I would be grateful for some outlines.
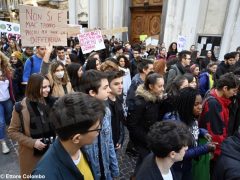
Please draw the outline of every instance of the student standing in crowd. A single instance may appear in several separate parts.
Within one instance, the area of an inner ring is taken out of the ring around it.
[[[134,58],[130,59],[130,68],[131,78],[133,78],[138,72],[139,74],[138,68],[137,68],[138,66],[139,61],[140,63],[141,57],[140,55],[141,51],[141,47],[137,45],[136,44],[133,48],[133,57]]]
[[[147,137],[148,141],[148,145],[152,153],[149,154],[144,160],[138,171],[136,176],[136,180],[177,180],[177,179],[172,168],[172,166],[175,162],[182,161],[189,144],[190,144],[191,135],[185,125],[180,123],[176,123],[172,121],[165,121],[161,122],[158,122],[153,125],[150,130]]]
[[[21,49],[15,39],[14,40],[13,38],[9,40],[9,46],[6,51],[5,54],[6,56],[10,58],[12,53],[14,53],[16,51],[22,52]]]
[[[224,61],[221,62],[218,66],[216,72],[216,79],[218,80],[220,77],[222,75],[229,72],[233,72],[235,63],[236,63],[235,56],[234,52],[230,52],[232,53],[228,53],[224,55]]]
[[[31,57],[33,54],[33,48],[31,47],[25,47],[25,49],[22,54],[23,58],[22,60],[24,64],[25,63],[27,59]]]
[[[210,142],[208,144],[200,145],[198,143],[199,137],[204,137],[210,141],[211,137],[205,129],[200,129],[198,126],[198,118],[202,111],[202,100],[201,96],[196,89],[194,89],[191,87],[187,87],[180,90],[180,91],[174,102],[175,110],[172,112],[165,114],[163,120],[171,120],[180,121],[187,125],[189,130],[192,135],[192,143],[186,153],[183,160],[175,164],[174,164],[173,168],[176,174],[177,180],[192,180],[193,178],[191,173],[192,165],[192,159],[200,157],[200,155],[206,154],[215,150],[215,145]],[[206,172],[202,172],[203,175]],[[208,171],[209,174],[209,168]]]
[[[26,90],[26,97],[17,105],[15,105],[12,115],[11,123],[9,127],[8,132],[9,136],[14,140],[18,142],[19,146],[19,155],[20,173],[23,178],[23,174],[30,175],[34,167],[46,151],[55,138],[55,133],[49,118],[50,108],[54,105],[55,99],[51,97],[50,92],[50,83],[48,79],[42,75],[38,74],[31,74]]]
[[[113,72],[108,72],[108,80],[111,91],[108,98],[108,102],[111,113],[111,119],[112,135],[114,146],[116,150],[122,148],[124,139],[124,128],[123,123],[125,123],[125,120],[123,106],[123,102],[121,97],[123,90],[123,80],[124,72],[122,71],[111,71]]]
[[[68,179],[75,180],[93,180],[94,178],[93,174],[94,168],[90,161],[82,148],[85,145],[91,144],[101,131],[102,127],[101,124],[101,120],[104,115],[104,107],[103,102],[99,100],[88,95],[81,93],[74,93],[66,95],[58,100],[55,104],[52,111],[51,117],[51,121],[56,131],[58,137],[42,159],[33,171],[31,175],[44,175],[44,178],[54,180],[64,180]]]
[[[226,139],[228,135],[229,117],[229,111],[228,106],[229,106],[231,102],[230,98],[235,95],[237,94],[237,92],[239,85],[239,81],[236,76],[232,73],[228,73],[226,74],[221,76],[219,80],[218,80],[216,84],[216,88],[212,89],[206,98],[203,106],[203,110],[201,115],[200,118],[200,127],[202,127],[208,130],[208,131],[212,137],[213,142],[216,142],[216,150],[214,151],[214,155],[211,166],[212,170],[213,170],[215,162],[220,154],[221,152],[220,145],[221,147],[222,141]]]
[[[36,54],[35,54],[29,58],[27,60],[25,63],[24,68],[22,84],[24,84],[26,85],[30,76],[31,76],[31,74],[35,73],[39,73],[41,71],[41,67],[43,60],[44,55],[45,57],[46,48],[43,46],[37,46],[36,49]]]
[[[10,150],[7,145],[5,139],[6,138],[5,131],[5,126],[10,124],[11,115],[13,107],[13,102],[15,102],[14,93],[13,95],[12,76],[12,70],[9,61],[8,57],[6,56],[1,52],[0,53],[0,140],[2,148],[2,153],[5,154],[9,153],[11,151]]]
[[[215,81],[216,77],[215,79],[215,75],[217,68],[218,64],[215,62],[211,63],[209,63],[207,67],[207,71],[206,72],[202,72],[199,76],[199,90],[202,97],[204,97],[207,91],[213,88]]]
[[[91,145],[87,145],[83,147],[90,162],[92,166],[93,173],[94,179],[99,180],[105,179],[110,180],[119,176],[119,168],[112,137],[111,118],[111,113],[108,107],[106,105],[105,110],[105,115],[102,121],[102,129],[98,136]],[[84,73],[80,79],[79,91],[83,92],[102,101],[107,100],[111,91],[107,78],[106,74],[100,71],[94,70],[89,70]]]
[[[135,106],[133,110],[129,110],[128,113],[127,124],[131,140],[140,153],[140,155],[136,164],[135,172],[136,174],[137,170],[145,157],[151,152],[147,147],[147,134],[151,125],[158,121],[161,121],[159,112],[160,106],[160,101],[164,91],[164,80],[162,76],[157,73],[151,73],[147,75],[144,83],[138,87],[136,91],[136,95],[134,100],[135,102]]]
[[[127,97],[126,101],[127,107],[129,110],[133,110],[134,108],[134,104],[135,92],[137,88],[140,84],[143,84],[145,80],[147,75],[151,72],[153,71],[153,63],[151,61],[145,60],[140,60],[142,61],[138,63],[138,73],[132,79],[131,85],[127,93]]]
[[[55,61],[51,63],[48,75],[47,76],[49,79],[52,90],[52,96],[56,97],[60,97],[73,92],[72,86],[70,80],[69,80],[66,68],[62,62],[59,61]]]
[[[77,89],[80,84],[79,85],[80,77],[81,77],[83,73],[82,69],[82,65],[78,63],[72,63],[68,65],[66,69],[67,69],[68,76],[69,76],[72,87],[74,91],[77,91]]]
[[[167,54],[167,60],[169,60],[173,58],[176,58],[177,52],[178,54],[177,43],[176,42],[172,42],[169,47]],[[191,55],[191,52],[190,53]]]
[[[123,81],[123,95],[126,97],[131,84],[131,78],[130,71],[129,67],[130,69],[130,65],[129,61],[126,56],[122,55],[117,58],[117,63],[119,67],[120,70],[123,70],[125,75],[124,74]]]
[[[13,69],[13,74],[12,78],[13,86],[13,91],[16,101],[18,101],[22,100],[24,96],[23,87],[21,83],[22,83],[23,67],[24,69],[23,64],[20,58],[22,56],[20,52],[16,51],[11,55],[10,60],[11,66]]]
[[[171,84],[173,80],[176,76],[183,75],[186,73],[186,67],[190,65],[191,59],[191,52],[189,51],[181,51],[179,54],[179,59],[177,63],[171,66],[168,72],[167,79],[167,87],[169,83],[170,84]]]
[[[208,64],[211,63],[218,61],[217,60],[215,57],[214,53],[212,52],[214,51],[209,50],[208,52],[207,50],[206,58],[201,60],[200,62],[200,66],[202,70],[206,70]]]

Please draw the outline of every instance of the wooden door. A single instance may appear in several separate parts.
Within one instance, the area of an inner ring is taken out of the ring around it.
[[[147,5],[147,6],[143,4],[144,0],[135,0],[132,7],[131,8],[131,33],[130,35],[131,43],[139,42],[139,36],[145,34],[149,36],[158,35],[160,34],[161,16],[162,8],[162,4],[159,3],[163,1],[159,0],[150,0],[150,1]],[[152,4],[148,4],[152,2],[154,3]]]

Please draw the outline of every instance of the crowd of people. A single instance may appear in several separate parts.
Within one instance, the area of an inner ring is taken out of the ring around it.
[[[240,179],[239,163],[240,145],[240,59],[240,46],[233,52],[226,53],[223,61],[217,60],[212,51],[206,51],[206,56],[202,57],[193,44],[189,50],[178,51],[176,42],[172,42],[167,50],[164,43],[155,48],[147,49],[143,44],[133,44],[112,39],[104,39],[105,49],[87,54],[83,54],[79,42],[76,38],[69,39],[69,46],[47,47],[43,46],[29,47],[21,47],[15,40],[2,37],[0,44],[0,139],[3,154],[8,154],[10,150],[6,141],[7,135],[12,139],[18,142],[20,172],[22,179],[31,179],[43,174],[46,179],[87,179],[106,180],[117,179],[120,175],[118,160],[119,150],[123,148],[123,143],[127,143],[126,154],[137,158],[135,169],[130,179],[145,180],[161,179],[166,180],[201,180]],[[128,130],[130,140],[126,142],[125,135]]]

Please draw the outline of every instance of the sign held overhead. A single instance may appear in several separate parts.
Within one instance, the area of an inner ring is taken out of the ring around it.
[[[51,45],[60,46],[66,46],[67,44],[67,34],[66,30],[67,24],[67,11],[62,10],[58,10],[46,8],[29,6],[24,5],[20,5],[19,7],[20,13],[20,22],[22,41],[22,45],[25,46],[47,46]]]

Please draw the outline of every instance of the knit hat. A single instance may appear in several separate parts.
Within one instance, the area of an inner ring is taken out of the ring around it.
[[[17,59],[22,61],[22,57],[23,59],[22,54],[22,53],[18,51],[16,51],[11,54],[12,58],[13,56],[17,58]]]
[[[198,65],[194,64],[190,66],[190,72],[194,72],[194,71],[197,66]]]

